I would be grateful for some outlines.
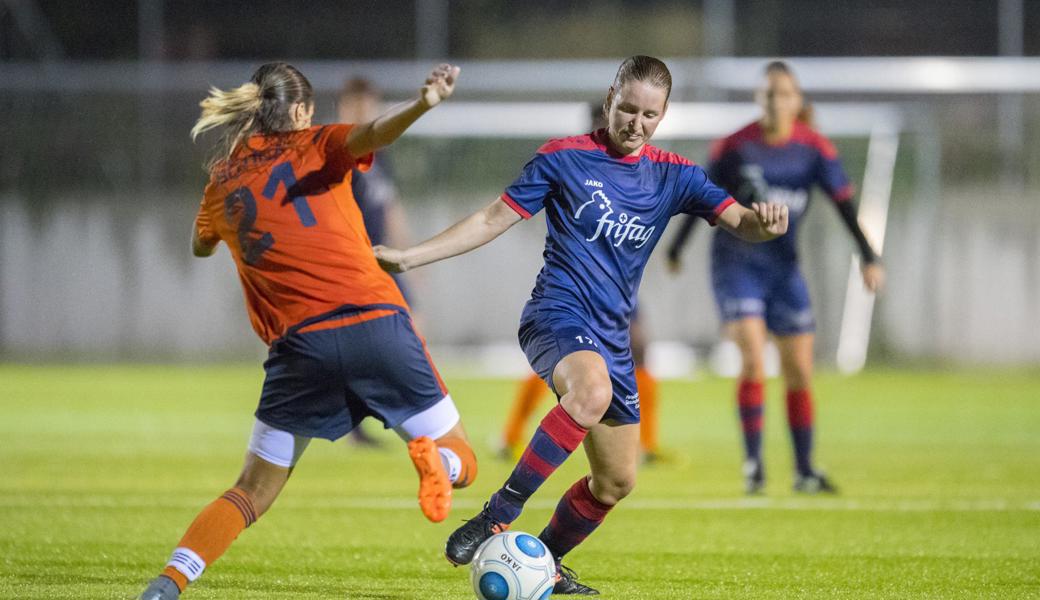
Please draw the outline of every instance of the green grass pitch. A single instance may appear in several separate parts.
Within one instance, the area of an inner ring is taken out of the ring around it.
[[[816,385],[819,460],[844,491],[838,498],[801,497],[790,493],[791,466],[779,384],[769,384],[766,421],[767,496],[748,500],[740,494],[738,437],[730,381],[667,382],[662,387],[662,440],[676,460],[642,469],[636,490],[566,562],[608,598],[631,600],[697,598],[1040,598],[1040,375],[1033,373],[964,373],[876,371],[852,378],[821,374]],[[196,511],[232,484],[241,462],[262,375],[260,367],[0,367],[0,599],[133,598],[157,572]],[[441,556],[444,539],[461,519],[471,516],[512,466],[494,460],[487,442],[497,431],[514,389],[510,381],[448,378],[482,465],[476,486],[456,493],[456,510],[445,524],[426,523],[414,504],[415,477],[401,442],[382,433],[388,450],[360,450],[341,443],[313,442],[274,508],[235,543],[185,595],[184,599],[470,599],[468,569],[452,569]],[[559,496],[587,468],[584,457],[576,454],[536,495],[514,529],[538,533]]]

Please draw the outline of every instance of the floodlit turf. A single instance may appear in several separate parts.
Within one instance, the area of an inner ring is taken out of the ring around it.
[[[738,442],[729,381],[715,380],[663,384],[662,437],[675,461],[642,469],[636,491],[567,562],[590,584],[616,599],[754,598],[1040,598],[1040,374],[875,372],[849,379],[826,375],[818,377],[819,458],[844,491],[839,498],[794,497],[780,388],[771,383],[767,405],[767,496],[749,500],[740,495]],[[261,379],[260,366],[225,368],[135,367],[7,367],[0,368],[0,598],[131,598],[157,573],[194,513],[232,484],[240,464]],[[494,460],[488,446],[513,393],[512,382],[448,379],[482,461],[477,485],[456,495],[456,511],[444,524],[427,524],[414,504],[415,477],[402,443],[383,433],[386,451],[359,450],[340,443],[314,442],[273,510],[243,535],[183,598],[187,599],[470,599],[468,570],[451,568],[441,556],[444,539],[506,477],[509,465]],[[513,529],[540,532],[561,492],[585,471],[585,457],[576,454],[537,494]]]

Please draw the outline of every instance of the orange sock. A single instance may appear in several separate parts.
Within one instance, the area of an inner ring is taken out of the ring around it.
[[[207,566],[219,558],[243,530],[256,521],[257,515],[251,499],[244,491],[238,488],[232,488],[204,508],[194,520],[180,541],[162,574],[173,580],[182,591],[191,582],[195,581]]]
[[[461,462],[461,466],[457,477],[452,481],[452,488],[463,488],[472,484],[476,477],[477,473],[477,461],[474,453],[467,441],[459,437],[444,437],[434,440],[439,449],[448,449],[455,454]]]
[[[636,379],[640,402],[641,419],[640,424],[640,434],[641,444],[645,452],[656,452],[658,448],[658,386],[656,380],[645,367],[639,366],[636,370]]]
[[[548,390],[547,386],[537,374],[532,373],[529,377],[522,382],[510,410],[503,433],[503,442],[509,449],[521,444],[525,425],[542,398]]]

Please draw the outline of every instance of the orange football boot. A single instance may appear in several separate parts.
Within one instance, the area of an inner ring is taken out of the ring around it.
[[[436,443],[430,437],[422,436],[408,442],[408,452],[420,479],[418,498],[420,507],[426,518],[435,523],[445,520],[449,514],[451,506],[452,486],[447,473],[444,468]]]

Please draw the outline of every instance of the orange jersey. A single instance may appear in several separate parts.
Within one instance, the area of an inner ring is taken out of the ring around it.
[[[235,151],[231,159],[215,168],[207,186],[195,221],[196,233],[204,243],[226,242],[236,263],[252,327],[268,345],[286,333],[289,328],[303,321],[344,307],[407,306],[395,282],[377,265],[360,211],[351,190],[351,169],[367,170],[372,163],[372,154],[355,161],[345,148],[350,125],[328,125],[277,135],[252,137]]]

